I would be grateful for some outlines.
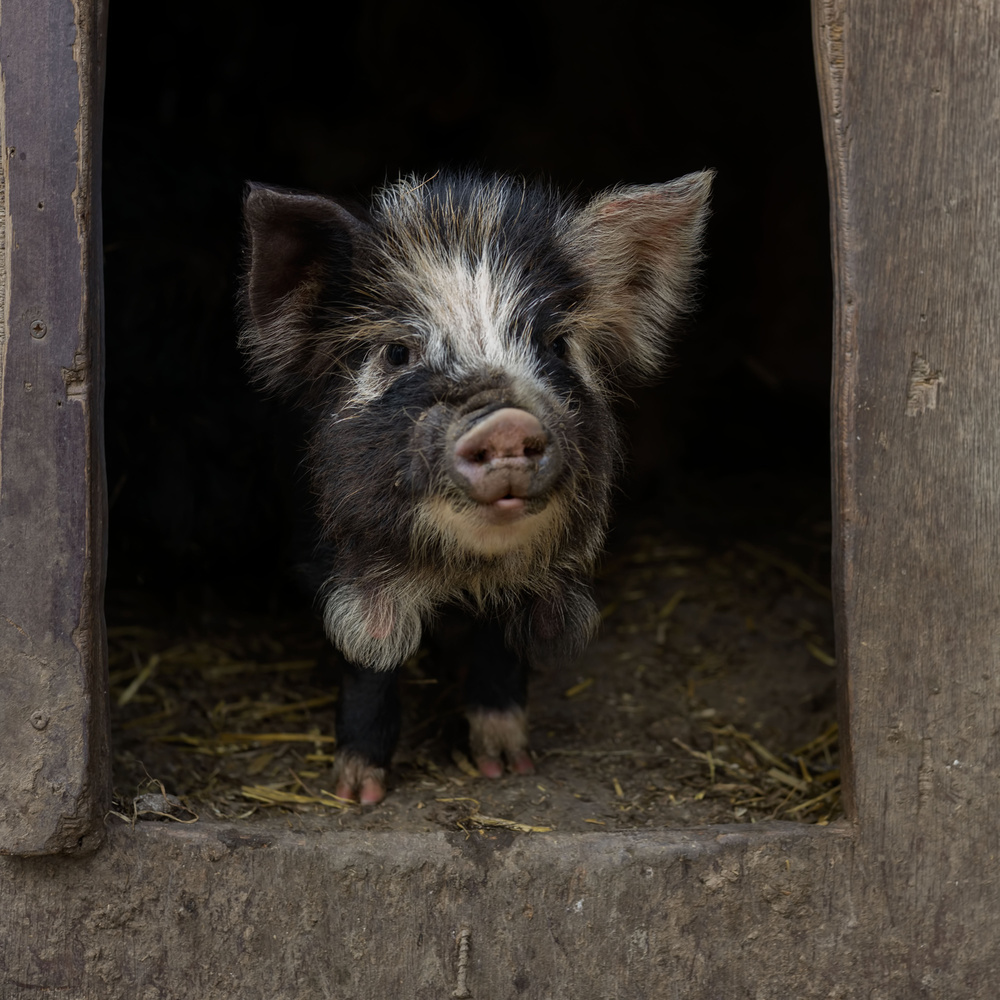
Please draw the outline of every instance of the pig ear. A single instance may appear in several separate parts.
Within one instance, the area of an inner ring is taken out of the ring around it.
[[[708,200],[714,171],[703,171],[685,176],[665,184],[619,188],[595,197],[573,220],[569,234],[571,253],[582,266],[592,292],[574,312],[573,322],[584,353],[605,373],[641,379],[653,375],[662,362],[667,330],[689,306],[690,288],[701,253],[702,234],[708,215]]]
[[[247,190],[244,204],[247,268],[244,291],[244,326],[241,341],[256,379],[269,388],[286,393],[309,388],[332,367],[338,350],[326,318],[349,298],[351,267],[370,229],[366,220],[335,200],[251,183]]]

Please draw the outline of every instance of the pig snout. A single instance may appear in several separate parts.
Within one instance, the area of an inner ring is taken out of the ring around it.
[[[493,411],[477,421],[461,435],[455,443],[451,456],[453,477],[471,499],[481,504],[494,505],[498,510],[510,508],[511,513],[523,509],[525,500],[539,497],[553,480],[559,463],[549,435],[536,417],[527,411],[510,406]]]

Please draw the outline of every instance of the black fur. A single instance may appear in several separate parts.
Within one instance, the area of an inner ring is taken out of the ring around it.
[[[395,672],[442,607],[459,605],[479,623],[467,650],[467,705],[481,765],[496,774],[500,752],[522,773],[530,767],[524,718],[528,666],[582,649],[597,621],[588,579],[604,533],[619,447],[610,401],[622,372],[654,366],[663,331],[683,302],[704,218],[709,175],[692,175],[672,184],[616,191],[578,207],[550,189],[497,178],[440,175],[425,181],[405,180],[380,192],[369,211],[325,198],[254,186],[247,194],[248,270],[244,341],[257,380],[308,410],[313,428],[307,445],[318,532],[312,569],[329,633],[348,660],[337,718],[342,792],[379,799],[400,723]],[[474,491],[455,450],[474,428],[498,427],[507,414],[545,445],[531,452],[493,451],[504,462],[521,462],[520,494],[488,503]]]

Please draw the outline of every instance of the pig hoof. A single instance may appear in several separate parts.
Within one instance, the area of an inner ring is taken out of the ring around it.
[[[470,727],[470,748],[477,768],[484,777],[499,778],[504,772],[504,758],[511,772],[521,775],[535,773],[534,763],[528,750],[527,720],[524,710],[518,706],[504,711],[478,708],[468,711],[468,719]]]
[[[386,769],[372,764],[363,756],[346,752],[339,754],[335,772],[335,787],[334,794],[339,798],[360,803],[362,805],[373,805],[382,801],[386,794]]]

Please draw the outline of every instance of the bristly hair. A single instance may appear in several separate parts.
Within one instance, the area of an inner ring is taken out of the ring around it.
[[[513,771],[531,771],[525,704],[527,667],[579,653],[600,621],[591,586],[592,571],[605,535],[620,439],[611,399],[626,383],[654,375],[666,352],[668,329],[686,308],[705,220],[711,174],[705,171],[666,184],[617,188],[583,204],[523,179],[459,174],[404,178],[377,191],[367,210],[325,197],[251,185],[246,196],[247,265],[243,341],[256,381],[312,411],[307,450],[316,537],[312,573],[327,634],[348,663],[338,711],[338,794],[374,803],[385,794],[385,773],[399,730],[394,684],[371,673],[395,671],[418,648],[425,627],[446,609],[477,623],[467,686],[471,749],[484,776],[498,775],[504,756]]]
[[[698,260],[712,173],[703,171],[663,185],[623,187],[601,195],[582,208],[549,187],[499,175],[485,179],[466,174],[404,178],[377,191],[367,212],[327,198],[252,185],[246,199],[248,258],[243,341],[255,378],[266,387],[308,402],[318,381],[347,369],[366,347],[394,337],[401,317],[424,334],[443,316],[521,332],[502,347],[526,345],[532,330],[542,326],[549,342],[564,336],[580,373],[606,391],[653,376],[663,361],[667,330],[688,307],[688,293]]]

